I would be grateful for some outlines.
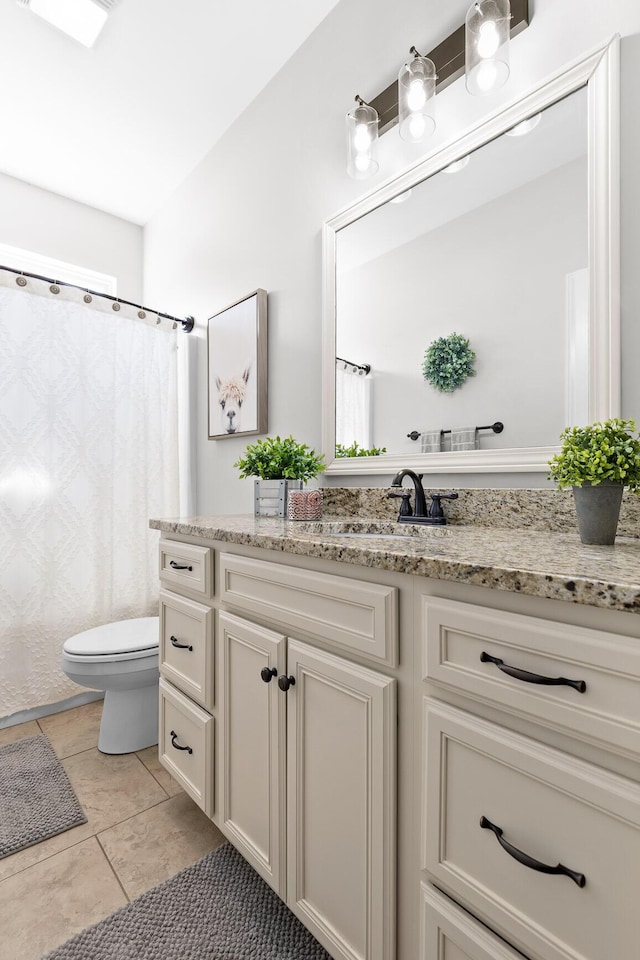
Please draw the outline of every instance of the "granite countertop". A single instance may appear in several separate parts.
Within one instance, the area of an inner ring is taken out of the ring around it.
[[[418,527],[358,518],[350,522],[343,517],[315,522],[299,522],[249,516],[221,516],[150,520],[150,527],[163,532],[257,547],[299,556],[308,556],[392,571],[612,609],[640,613],[640,541],[635,538],[618,537],[614,546],[584,546],[575,533],[558,533],[476,526]],[[377,538],[340,536],[339,531],[386,534]],[[393,536],[392,531],[402,532],[403,536]]]

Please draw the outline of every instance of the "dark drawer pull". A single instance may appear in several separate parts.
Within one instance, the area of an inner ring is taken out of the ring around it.
[[[278,685],[280,689],[284,692],[288,691],[290,687],[295,685],[295,677],[291,675],[287,677],[286,675],[281,675],[278,679]]]
[[[485,652],[482,652],[480,658],[481,662],[494,664],[503,672],[514,678],[525,682],[546,685],[566,685],[571,687],[581,693],[586,692],[586,682],[573,680],[562,677],[552,678],[532,673],[522,669],[505,664],[504,661]]]
[[[180,643],[175,636],[172,635],[170,638],[170,641],[173,647],[180,649],[185,649],[191,652],[194,650],[192,645]]]
[[[268,667],[266,666],[261,669],[260,675],[263,682],[267,683],[271,682],[272,678],[277,675],[277,669],[274,667]]]
[[[169,565],[172,569],[177,570],[185,570],[192,571],[193,569],[192,565],[183,564],[179,564],[175,561],[171,560]]]
[[[528,868],[548,874],[565,875],[574,881],[579,887],[584,888],[586,881],[585,875],[566,867],[560,863],[555,866],[545,864],[531,857],[518,849],[504,839],[502,829],[489,821],[486,817],[482,816],[480,820],[481,828],[493,831],[501,847],[513,858]]]
[[[178,736],[176,732],[172,730],[170,733],[172,747],[177,750],[186,751],[190,754],[194,753],[190,746],[183,746],[179,745],[176,741]]]

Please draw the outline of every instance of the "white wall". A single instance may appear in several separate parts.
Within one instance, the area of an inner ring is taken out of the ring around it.
[[[142,227],[69,199],[42,189],[15,178],[0,174],[0,242],[116,277],[118,297],[138,303],[142,297]]]
[[[145,229],[145,299],[176,313],[196,313],[199,337],[204,338],[207,317],[261,285],[269,291],[269,434],[289,434],[319,448],[321,437],[321,223],[421,155],[418,148],[402,143],[393,131],[381,139],[381,172],[373,183],[354,183],[345,174],[344,116],[356,93],[370,99],[392,81],[411,44],[429,49],[463,21],[468,0],[450,0],[444,9],[439,0],[342,0]],[[430,151],[475,121],[500,107],[616,32],[633,38],[622,43],[624,132],[623,141],[623,414],[640,414],[640,392],[634,358],[639,355],[640,272],[635,262],[640,244],[640,194],[637,177],[640,137],[637,131],[640,15],[639,0],[531,0],[532,22],[512,43],[512,75],[508,85],[490,98],[470,98],[460,80],[439,94],[439,126]],[[198,458],[199,512],[250,512],[251,482],[238,480],[233,464],[247,444],[242,438],[208,442],[206,422],[206,352],[199,349]],[[545,483],[543,476],[432,477],[433,485],[529,485]],[[444,10],[450,21],[448,30],[431,36],[429,23]]]

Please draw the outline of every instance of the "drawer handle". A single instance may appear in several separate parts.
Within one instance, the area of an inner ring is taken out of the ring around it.
[[[182,746],[176,743],[177,737],[178,736],[176,732],[172,730],[170,733],[172,746],[175,750],[186,751],[190,754],[194,753],[190,746]]]
[[[278,685],[280,689],[284,692],[288,691],[290,687],[295,685],[295,677],[292,675],[288,676],[282,675],[278,678]]]
[[[556,874],[568,876],[582,889],[586,883],[585,875],[566,867],[560,863],[555,866],[545,864],[531,857],[518,849],[504,839],[502,829],[489,821],[486,817],[482,816],[480,820],[480,828],[492,830],[500,845],[509,855],[522,864],[534,870],[548,874]]]
[[[586,692],[586,682],[573,680],[562,677],[553,678],[529,672],[522,669],[505,664],[504,661],[483,651],[480,656],[481,663],[493,663],[503,672],[514,678],[525,682],[546,685],[566,685],[571,687],[581,693]]]
[[[192,571],[193,569],[192,565],[183,564],[179,564],[172,559],[169,564],[172,569],[177,570],[185,570]]]
[[[262,680],[266,683],[270,683],[272,678],[277,675],[277,669],[273,667],[266,667],[266,666],[261,669],[260,675]]]
[[[185,649],[192,653],[193,649],[192,645],[180,643],[175,636],[172,635],[170,638],[170,641],[173,647],[180,649]]]

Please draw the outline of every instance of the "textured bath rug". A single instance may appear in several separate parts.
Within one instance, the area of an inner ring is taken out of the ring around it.
[[[41,734],[0,746],[0,859],[87,821],[65,771],[45,735]]]
[[[326,952],[264,881],[230,844],[224,844],[168,881],[142,895],[104,920],[80,933],[46,956],[45,960],[331,960]]]

